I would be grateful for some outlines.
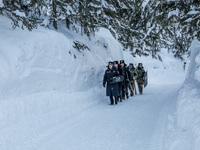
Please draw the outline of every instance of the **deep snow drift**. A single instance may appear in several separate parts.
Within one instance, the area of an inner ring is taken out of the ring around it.
[[[4,7],[3,6],[2,0],[0,0],[0,7]]]
[[[191,50],[191,54],[190,63],[186,78],[184,83],[179,92],[179,94],[177,98],[178,99],[175,114],[169,115],[169,121],[168,128],[170,129],[168,132],[169,143],[166,144],[166,150],[199,150],[200,148],[200,108],[200,55],[200,42],[196,40],[192,42]]]
[[[86,37],[81,36],[69,31],[57,32],[43,28],[31,32],[19,29],[14,30],[10,28],[10,22],[7,18],[0,16],[0,59],[0,117],[0,149],[12,150],[17,149],[22,149],[23,142],[28,143],[29,139],[34,137],[35,132],[38,135],[46,129],[52,128],[67,118],[71,118],[88,108],[99,102],[99,99],[105,92],[99,92],[97,86],[102,87],[102,78],[107,61],[114,59],[122,59],[121,47],[106,29],[101,29],[97,35],[90,40]],[[91,50],[87,50],[79,52],[73,48],[73,41],[76,41],[80,39],[82,43],[86,43]],[[113,53],[112,49],[114,49],[116,53]]]
[[[185,75],[183,68],[183,63],[178,60],[174,59],[172,54],[168,54],[163,48],[162,54],[163,62],[146,57],[132,57],[129,52],[123,51],[121,46],[108,30],[101,28],[95,35],[90,38],[76,34],[72,31],[61,29],[58,32],[40,27],[32,32],[19,29],[14,30],[10,28],[10,22],[7,18],[0,16],[0,77],[0,149],[5,150],[51,150],[104,149],[114,150],[131,149],[136,148],[142,150],[152,149],[153,150],[162,150],[164,146],[163,138],[166,132],[171,130],[166,128],[166,119],[169,113],[173,111],[176,104],[177,91],[184,79]],[[105,95],[105,90],[102,85],[103,75],[108,61],[124,59],[126,63],[132,63],[136,64],[142,62],[149,75],[149,84],[142,96],[138,95],[113,107],[109,107],[109,99]],[[74,48],[74,41],[78,41],[87,45],[90,50],[79,51]],[[166,143],[170,142],[169,138]]]

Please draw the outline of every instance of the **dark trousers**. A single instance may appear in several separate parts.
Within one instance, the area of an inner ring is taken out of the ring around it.
[[[121,98],[122,98],[122,83],[120,83],[118,84],[119,88],[119,93],[118,97]]]
[[[126,97],[125,96],[125,94],[128,95],[128,84],[122,84],[122,98]]]
[[[111,91],[110,100],[111,104],[114,104],[114,101],[113,96]],[[114,96],[115,100],[115,104],[117,104],[118,100],[118,96]]]
[[[131,94],[129,95],[133,96],[134,94],[135,84],[135,82],[136,81],[132,80],[129,85],[129,89]],[[135,94],[136,94],[136,93],[135,92]]]

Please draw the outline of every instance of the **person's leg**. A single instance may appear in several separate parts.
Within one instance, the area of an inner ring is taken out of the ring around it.
[[[110,105],[113,105],[114,104],[113,95],[112,97],[112,92],[111,90],[110,101],[111,102]]]
[[[129,97],[128,88],[129,84],[126,84],[125,87],[126,98],[128,99]]]
[[[125,100],[125,85],[123,83],[122,88],[122,100]]]
[[[139,85],[139,91],[142,96],[143,93],[143,84],[141,82]]]
[[[132,92],[131,95],[132,96],[134,96],[134,91],[135,87],[133,79],[131,82],[132,91],[130,92]]]
[[[119,101],[122,102],[122,85],[123,84],[119,83]]]
[[[128,89],[129,87],[130,95],[133,96],[133,89],[132,84],[129,84]]]
[[[118,102],[118,96],[115,96],[115,104],[119,103]]]

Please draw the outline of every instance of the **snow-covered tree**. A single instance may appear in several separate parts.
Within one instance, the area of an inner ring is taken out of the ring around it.
[[[199,0],[161,0],[163,1],[155,0],[146,0],[148,1],[140,0],[8,0],[3,0],[4,6],[0,6],[0,14],[7,16],[13,20],[13,27],[23,27],[25,26],[30,30],[37,27],[37,25],[52,26],[56,29],[61,25],[65,24],[66,27],[71,30],[76,30],[76,32],[80,32],[88,36],[95,33],[98,28],[103,27],[109,29],[115,38],[123,45],[124,49],[128,49],[132,52],[133,56],[138,55],[149,55],[154,58],[162,60],[159,54],[160,50],[164,47],[173,52],[175,57],[178,57],[182,59],[182,55],[189,53],[189,49],[192,39],[196,37],[200,37],[200,5]]]
[[[0,14],[6,16],[11,19],[13,23],[12,26],[14,28],[19,27],[24,28],[24,26],[30,30],[31,30],[38,27],[37,26],[36,21],[32,18],[26,17],[25,11],[27,11],[27,3],[25,1],[21,0],[8,0],[10,1],[4,0],[3,2],[4,6],[2,7],[0,7]]]

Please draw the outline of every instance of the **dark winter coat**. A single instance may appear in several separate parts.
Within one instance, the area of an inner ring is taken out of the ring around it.
[[[128,85],[131,80],[131,74],[128,68],[129,67],[124,66],[126,67],[120,67],[119,69],[120,75],[123,75],[124,76],[124,80],[123,84],[126,86],[128,86]]]
[[[111,96],[111,92],[112,94],[112,96],[118,96],[119,94],[119,88],[118,83],[116,83],[112,84],[111,82],[111,78],[115,76],[118,76],[119,74],[115,69],[109,70],[111,69],[107,69],[105,72],[103,81],[103,85],[105,88],[105,84],[107,85],[106,88],[106,96]]]

